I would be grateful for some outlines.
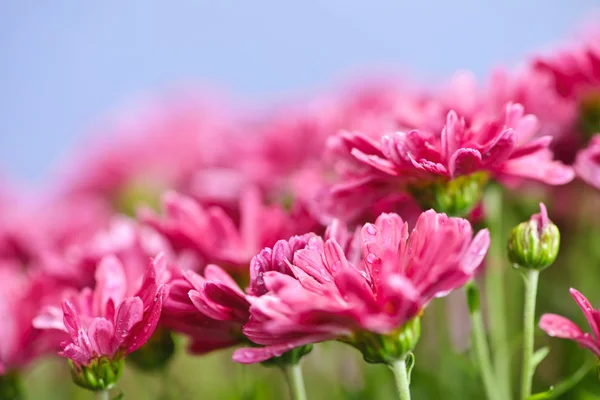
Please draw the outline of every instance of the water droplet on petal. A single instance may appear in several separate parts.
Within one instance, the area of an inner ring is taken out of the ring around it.
[[[366,229],[367,233],[371,234],[372,235],[376,235],[377,233],[377,229],[374,225],[370,224],[368,224]]]
[[[374,254],[373,253],[369,253],[366,258],[366,261],[371,264],[376,263],[374,262],[378,261],[378,257]]]

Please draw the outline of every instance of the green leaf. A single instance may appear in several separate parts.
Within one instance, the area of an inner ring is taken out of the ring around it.
[[[413,368],[415,364],[415,357],[413,353],[411,351],[406,357],[406,361],[405,362],[407,371],[408,379],[409,385],[411,380],[411,375]]]
[[[112,399],[114,400],[120,400],[124,399],[125,395],[124,397],[124,392],[121,392]]]
[[[531,361],[533,368],[534,371],[544,358],[548,355],[550,351],[549,347],[545,346],[537,350],[533,355]]]
[[[528,397],[527,400],[538,400],[549,399],[553,397],[554,391],[554,387],[549,387],[551,388],[547,391],[534,394]]]

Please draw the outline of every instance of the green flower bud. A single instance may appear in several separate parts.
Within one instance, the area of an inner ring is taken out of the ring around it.
[[[278,366],[282,367],[288,365],[295,365],[299,363],[300,359],[311,352],[313,348],[313,344],[310,344],[298,347],[297,347],[285,353],[278,357],[274,357],[261,363],[264,366],[269,367],[274,366]]]
[[[349,338],[340,339],[340,341],[351,345],[361,351],[366,362],[375,364],[377,363],[390,364],[407,356],[415,347],[420,337],[420,317],[415,317],[395,332],[385,335],[378,334],[370,332],[356,332]]]
[[[530,220],[519,224],[511,231],[508,243],[508,256],[510,261],[517,267],[540,270],[544,269],[551,265],[555,260],[558,254],[560,245],[560,233],[557,227],[549,220],[545,205],[540,203],[541,212],[532,216]]]
[[[161,370],[170,362],[175,352],[175,343],[172,334],[169,330],[162,327],[158,327],[146,343],[137,350],[127,356],[127,362],[132,364],[136,368],[147,372]]]
[[[25,399],[24,393],[21,382],[20,375],[15,371],[10,371],[5,374],[0,376],[0,399],[7,400],[21,400]]]
[[[478,204],[482,197],[483,191],[489,179],[489,174],[483,171],[479,171],[468,175],[460,176],[454,179],[448,181],[444,180],[437,181],[421,185],[415,185],[409,186],[409,190],[422,207],[426,209],[433,208],[436,212],[445,213],[451,216],[460,217],[464,217]]]
[[[124,360],[121,356],[115,360],[111,360],[105,357],[101,357],[92,361],[88,366],[81,366],[77,365],[71,360],[69,360],[72,378],[75,384],[86,389],[93,391],[98,391],[109,390],[114,387],[117,381],[122,374],[124,367]]]

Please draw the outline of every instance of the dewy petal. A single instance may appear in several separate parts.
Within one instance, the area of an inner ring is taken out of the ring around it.
[[[64,326],[71,337],[77,337],[78,333],[81,328],[81,324],[79,316],[77,311],[71,301],[67,300],[62,303],[63,317]]]
[[[87,365],[91,360],[91,355],[88,351],[83,348],[72,343],[70,343],[58,354],[62,356],[68,358],[81,365]]]
[[[463,258],[462,267],[467,274],[474,274],[476,269],[481,266],[484,259],[490,246],[490,235],[488,229],[483,229],[476,234],[471,243]]]
[[[450,158],[449,163],[449,171],[452,178],[462,175],[466,175],[471,173],[480,169],[482,165],[482,156],[478,150],[467,148],[461,148],[454,153]]]
[[[169,289],[167,285],[160,285],[154,298],[149,307],[143,314],[143,319],[132,328],[130,333],[126,340],[125,346],[126,348],[126,354],[133,352],[146,343],[154,331],[159,320],[163,306],[163,304],[168,297]]]
[[[111,299],[117,304],[121,303],[125,296],[127,291],[126,277],[122,263],[114,256],[107,256],[101,260],[96,271],[96,287],[94,292],[93,309],[96,316],[105,316],[107,303]]]
[[[491,147],[482,153],[482,163],[487,166],[498,166],[505,162],[510,156],[515,146],[517,141],[515,133],[512,129],[505,129],[498,136]]]
[[[139,297],[131,297],[124,300],[119,306],[116,312],[115,321],[115,337],[119,346],[126,340],[131,333],[132,328],[142,320],[144,312],[144,305],[142,301]]]
[[[286,352],[292,350],[297,347],[313,343],[321,342],[336,337],[328,334],[321,334],[319,335],[308,335],[305,337],[291,341],[285,344],[254,348],[242,348],[235,351],[232,357],[233,361],[244,364],[250,364],[262,362],[274,357],[278,357],[282,355]]]
[[[550,185],[562,185],[571,181],[575,175],[572,168],[557,161],[551,161],[551,154],[545,150],[521,158],[508,160],[499,170],[500,173],[509,176],[535,180],[543,182]]]
[[[598,311],[594,310],[590,302],[580,292],[571,287],[570,292],[572,296],[582,311],[596,339],[596,340],[600,340],[600,327],[598,323]]]
[[[92,347],[99,356],[105,356],[112,357],[115,353],[118,347],[114,334],[113,324],[103,318],[94,318],[90,324],[88,329],[88,333]]]
[[[550,336],[566,339],[576,340],[583,336],[583,333],[578,326],[568,319],[562,316],[554,314],[544,314],[541,318],[538,326]]]

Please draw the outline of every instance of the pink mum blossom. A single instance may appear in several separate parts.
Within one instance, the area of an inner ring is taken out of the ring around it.
[[[600,134],[596,134],[591,140],[587,148],[580,150],[576,157],[576,159],[573,167],[577,175],[588,184],[600,190]]]
[[[452,111],[448,113],[445,127],[439,136],[425,135],[416,130],[385,135],[377,142],[358,133],[343,133],[340,137],[354,159],[351,172],[357,177],[352,181],[358,187],[377,180],[390,180],[397,183],[406,183],[438,178],[451,179],[478,171],[487,171],[500,178],[505,177],[527,178],[555,185],[567,183],[574,177],[570,168],[552,160],[552,155],[548,149],[551,137],[534,138],[537,131],[537,119],[532,115],[524,115],[523,106],[516,104],[508,104],[502,118],[468,126],[462,118]]]
[[[242,330],[243,326],[248,322],[250,304],[246,298],[246,294],[226,271],[215,265],[207,265],[202,276],[190,270],[184,272],[182,277],[178,277],[171,282],[170,296],[165,305],[162,322],[166,327],[191,337],[190,352],[197,354],[202,354],[242,343],[249,344]],[[262,277],[268,270],[291,274],[291,270],[286,266],[296,251],[305,247],[314,234],[307,234],[302,236],[295,236],[287,240],[280,240],[271,248],[265,248],[250,261],[250,285],[247,291],[256,297],[267,292]]]
[[[561,50],[551,55],[538,57],[535,63],[535,68],[548,73],[554,78],[554,82],[557,92],[564,97],[578,98],[591,92],[600,90],[600,30],[591,30],[580,42],[571,44],[570,47]]]
[[[171,289],[169,298],[165,304],[164,311],[161,323],[165,326],[174,331],[185,334],[191,338],[190,351],[195,354],[203,354],[212,351],[233,346],[246,340],[242,332],[243,325],[247,322],[249,314],[249,304],[245,298],[245,294],[234,280],[222,269],[215,265],[209,265],[204,269],[203,276],[189,270],[184,272],[182,277],[176,278],[170,283]]]
[[[42,263],[44,272],[59,281],[80,289],[87,286],[93,286],[96,268],[104,257],[112,255],[118,258],[123,265],[128,282],[136,282],[140,284],[150,258],[156,257],[160,253],[170,259],[175,258],[166,239],[151,228],[140,224],[130,218],[120,215],[115,215],[110,220],[105,228],[99,229],[88,239],[77,242],[65,247],[62,251],[49,251],[44,253]]]
[[[0,319],[2,323],[0,327],[0,376],[9,371],[22,368],[34,359],[57,349],[61,340],[65,338],[61,332],[52,332],[36,329],[31,322],[44,305],[49,304],[59,299],[63,295],[63,291],[49,280],[38,274],[25,274],[19,265],[0,262]]]
[[[554,314],[544,314],[539,323],[540,328],[546,332],[549,336],[572,340],[577,342],[580,346],[588,348],[596,356],[600,358],[600,310],[594,309],[588,300],[579,292],[571,287],[570,293],[582,311],[591,329],[592,333],[585,333],[574,323],[568,319],[562,316]]]
[[[102,259],[96,271],[96,286],[94,290],[86,288],[77,295],[71,296],[62,303],[62,313],[58,310],[50,308],[34,319],[34,326],[43,329],[59,329],[67,332],[71,339],[61,343],[62,351],[58,354],[72,360],[76,365],[83,366],[89,365],[93,360],[103,357],[118,359],[138,349],[150,338],[159,320],[163,305],[168,295],[168,286],[159,282],[163,260],[160,256],[146,270],[141,287],[133,295],[129,294],[134,288],[126,278],[124,267],[117,258],[109,256]]]
[[[261,296],[249,296],[251,318],[243,331],[249,339],[266,347],[239,349],[234,355],[234,360],[244,363],[259,362],[305,344],[334,339],[349,339],[354,332],[370,332],[374,334],[386,335],[398,329],[415,317],[434,297],[443,296],[467,282],[475,274],[489,247],[489,233],[484,229],[473,238],[470,223],[463,219],[446,217],[431,210],[422,214],[409,237],[407,224],[396,214],[382,214],[374,224],[365,224],[360,233],[360,242],[349,241],[343,246],[333,236],[324,242],[318,237],[310,238],[306,247],[295,252],[293,262],[286,263],[291,273],[274,270],[261,274],[267,293]],[[360,243],[360,248],[356,248],[352,243]]]
[[[248,189],[241,195],[239,207],[239,217],[235,218],[218,206],[205,207],[192,199],[174,192],[169,192],[163,196],[163,216],[158,216],[149,210],[145,210],[140,218],[166,237],[173,249],[190,257],[195,257],[198,270],[210,263],[215,263],[223,266],[228,270],[244,274],[252,257],[264,247],[272,245],[279,237],[288,237],[295,229],[295,223],[281,207],[265,205],[257,189]]]

